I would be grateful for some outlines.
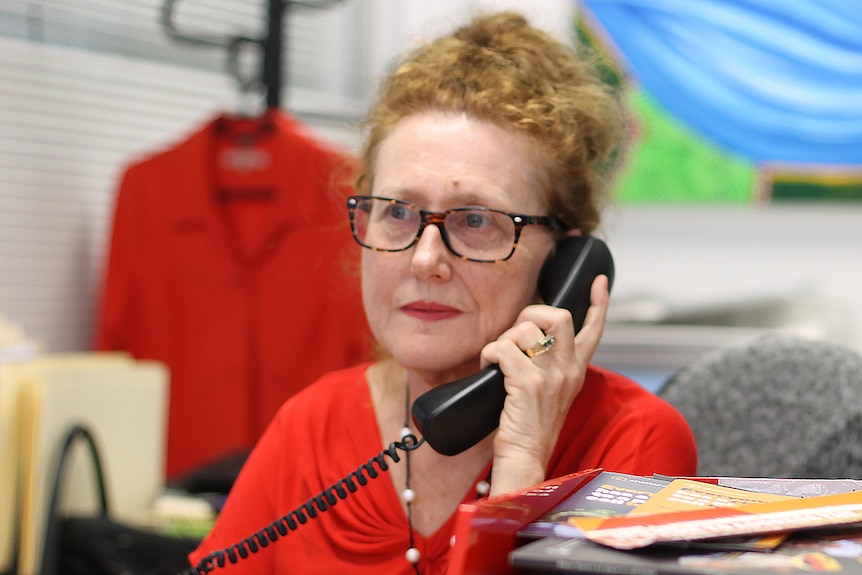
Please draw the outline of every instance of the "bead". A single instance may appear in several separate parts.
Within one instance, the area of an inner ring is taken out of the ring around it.
[[[409,563],[414,564],[418,563],[421,555],[418,549],[414,547],[409,547],[405,554],[406,559]]]
[[[403,440],[406,436],[411,434],[412,432],[409,427],[406,426],[401,429],[400,436],[400,438]]]
[[[488,494],[490,490],[490,484],[488,481],[482,480],[477,483],[476,488],[477,493],[480,497]]]
[[[450,539],[450,547],[454,547],[456,543],[456,536],[453,535]]]
[[[410,503],[414,500],[415,496],[415,492],[411,489],[405,489],[404,491],[403,489],[401,496],[402,496],[402,500],[406,503]]]

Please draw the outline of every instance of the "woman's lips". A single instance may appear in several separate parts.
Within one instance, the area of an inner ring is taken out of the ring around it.
[[[458,309],[432,302],[416,301],[405,305],[401,307],[401,311],[407,315],[425,321],[438,321],[455,317],[461,313]]]

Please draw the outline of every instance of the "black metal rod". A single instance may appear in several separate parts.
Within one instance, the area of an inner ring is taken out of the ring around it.
[[[268,0],[267,38],[257,39],[240,36],[192,35],[179,31],[174,22],[174,15],[176,0],[164,0],[160,18],[161,25],[167,35],[176,41],[199,45],[225,47],[228,51],[228,70],[237,80],[244,91],[255,82],[244,78],[239,72],[239,50],[244,43],[255,43],[263,46],[263,57],[260,69],[261,73],[257,80],[262,82],[266,90],[268,108],[281,107],[281,91],[287,66],[282,62],[284,50],[284,16],[289,7],[316,9],[325,9],[339,4],[344,0],[318,0],[313,2],[297,0]]]
[[[268,34],[264,46],[264,54],[262,76],[266,90],[267,98],[267,108],[280,108],[282,76],[283,15],[285,6],[284,0],[269,0],[268,17]]]

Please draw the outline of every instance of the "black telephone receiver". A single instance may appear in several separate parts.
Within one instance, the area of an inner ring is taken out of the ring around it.
[[[412,407],[412,418],[421,434],[434,449],[443,455],[455,455],[474,445],[497,428],[506,395],[503,383],[504,375],[497,365],[492,365],[475,374],[434,388],[417,398]],[[571,311],[576,332],[582,327],[590,302],[590,288],[597,275],[607,275],[610,289],[614,278],[614,266],[612,257],[606,244],[593,236],[569,236],[560,241],[541,269],[538,282],[539,293],[548,305],[564,308]]]

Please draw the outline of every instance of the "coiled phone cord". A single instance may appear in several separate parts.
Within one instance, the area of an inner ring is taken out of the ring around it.
[[[223,568],[227,562],[236,563],[274,542],[317,516],[319,512],[324,512],[337,503],[339,499],[343,500],[379,475],[375,462],[380,471],[388,471],[390,465],[386,460],[387,455],[394,463],[400,462],[399,450],[407,453],[420,447],[425,441],[424,437],[418,440],[414,434],[407,434],[399,441],[393,442],[366,463],[287,514],[277,519],[252,535],[229,547],[214,551],[199,561],[198,565],[182,571],[179,575],[205,575],[217,567]]]

